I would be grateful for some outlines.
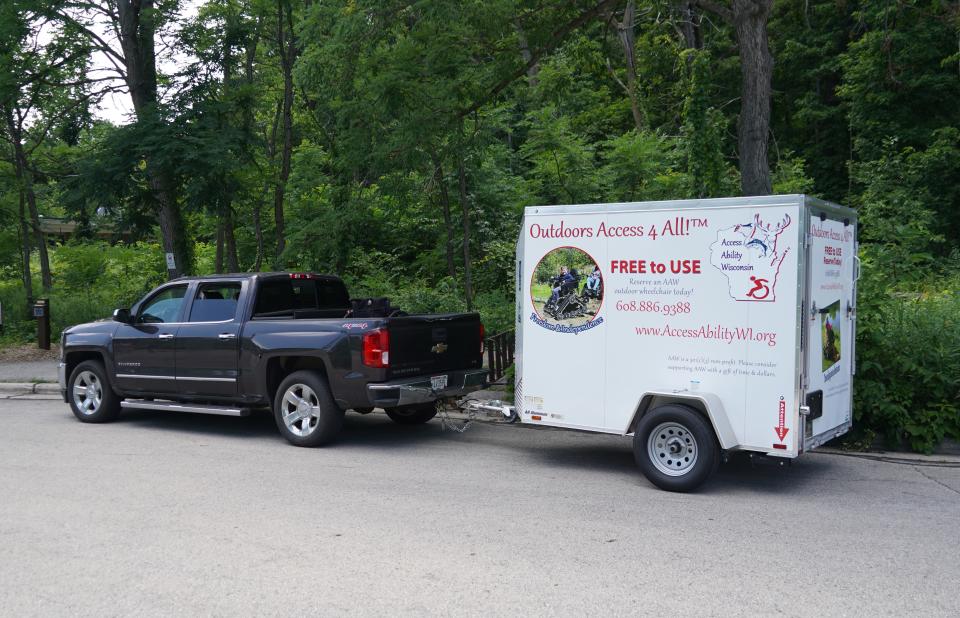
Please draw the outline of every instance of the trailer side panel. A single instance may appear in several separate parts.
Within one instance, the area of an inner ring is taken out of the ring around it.
[[[799,341],[797,321],[802,285],[799,275],[803,251],[801,210],[802,196],[771,197],[527,209],[524,224],[522,282],[530,293],[521,295],[520,337],[524,355],[522,375],[522,421],[616,433],[629,432],[643,391],[690,391],[714,394],[721,402],[738,447],[792,457],[799,452]],[[586,303],[586,315],[570,318],[544,312],[545,277],[573,260],[570,248],[581,251],[599,266],[603,280],[603,303]]]

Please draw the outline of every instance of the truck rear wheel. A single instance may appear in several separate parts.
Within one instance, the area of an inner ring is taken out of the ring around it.
[[[386,414],[395,422],[402,425],[419,425],[427,422],[436,416],[437,412],[436,407],[434,403],[430,403],[411,406],[407,406],[385,409]]]
[[[274,416],[280,432],[292,445],[307,447],[314,447],[328,443],[337,437],[342,427],[345,412],[334,401],[326,381],[323,376],[313,371],[303,370],[292,373],[282,381],[277,391],[274,404]]]
[[[710,477],[719,465],[720,450],[709,422],[698,412],[692,408],[678,404],[666,404],[653,409],[641,418],[634,433],[633,452],[638,465],[648,480],[661,489],[678,492],[693,491]]]

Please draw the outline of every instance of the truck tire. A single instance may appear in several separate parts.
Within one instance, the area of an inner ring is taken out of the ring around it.
[[[685,492],[694,490],[706,481],[718,467],[720,459],[720,449],[712,428],[707,420],[693,408],[678,404],[666,404],[652,409],[641,418],[634,434],[633,449],[636,462],[649,481],[661,489],[677,492]]]
[[[342,427],[345,412],[335,402],[331,394],[326,379],[319,373],[307,370],[301,370],[290,374],[281,383],[277,390],[274,403],[274,417],[280,432],[291,444],[304,447],[315,447],[329,443],[337,437]]]
[[[384,409],[389,418],[400,425],[419,425],[427,422],[436,416],[437,410],[434,403],[430,403]]]
[[[88,423],[101,423],[115,420],[119,415],[121,409],[120,404],[120,399],[113,391],[108,379],[104,366],[100,361],[92,360],[80,362],[73,370],[67,383],[67,391],[68,401],[72,412],[80,421]]]

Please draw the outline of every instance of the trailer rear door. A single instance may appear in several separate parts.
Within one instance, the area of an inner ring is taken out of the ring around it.
[[[833,214],[813,203],[808,211],[807,287],[804,328],[806,381],[805,402],[809,410],[804,425],[803,450],[809,450],[847,431],[852,422],[852,384],[856,314],[857,241],[855,220]]]

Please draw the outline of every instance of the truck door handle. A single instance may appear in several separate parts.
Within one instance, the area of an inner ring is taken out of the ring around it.
[[[218,339],[223,340],[230,340],[235,339],[236,335],[233,333],[222,333],[218,335]]]
[[[158,339],[163,340],[170,340],[174,338],[174,335],[170,333],[163,333],[158,335]]]

